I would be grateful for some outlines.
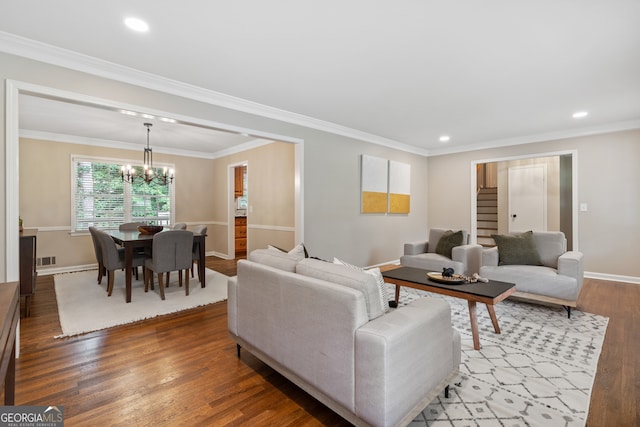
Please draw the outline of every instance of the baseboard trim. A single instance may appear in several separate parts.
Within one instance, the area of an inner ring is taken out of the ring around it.
[[[640,277],[629,276],[609,274],[605,273],[589,272],[584,272],[584,277],[587,278],[604,280],[636,284],[640,284]]]

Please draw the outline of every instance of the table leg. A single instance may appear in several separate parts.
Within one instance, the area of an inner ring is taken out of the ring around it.
[[[126,282],[125,280],[126,286],[126,303],[131,303],[132,285],[131,286],[132,279],[132,269],[133,249],[132,245],[125,245],[125,272]]]
[[[486,304],[486,306],[493,324],[494,330],[496,334],[500,334],[501,333],[500,329],[495,312],[494,307],[494,306],[490,304]]]
[[[205,239],[204,237],[200,240],[199,245],[199,261],[198,265],[199,273],[201,281],[201,287],[205,289],[205,283],[206,273],[205,275],[206,268],[205,264],[206,260],[205,252]]]
[[[473,339],[474,349],[476,350],[480,350],[479,332],[478,329],[476,309],[476,301],[468,301],[469,313]]]
[[[397,307],[399,303],[400,285],[396,284],[395,287],[395,300],[394,298],[395,303],[395,307]]]

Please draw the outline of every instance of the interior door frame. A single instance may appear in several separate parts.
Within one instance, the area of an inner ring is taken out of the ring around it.
[[[229,259],[235,259],[235,213],[236,209],[235,200],[235,168],[243,166],[247,166],[247,182],[249,179],[249,161],[245,160],[243,161],[235,162],[228,165],[227,181],[228,185],[228,204],[229,208],[228,215],[228,253]],[[249,242],[248,229],[249,208],[247,208],[247,247]],[[250,194],[246,197],[249,198]]]
[[[476,171],[479,164],[545,157],[571,155],[572,163],[572,232],[573,236],[572,243],[572,250],[579,251],[578,202],[578,150],[564,150],[562,151],[534,153],[522,155],[483,159],[471,161],[470,168],[470,205],[471,209],[470,222],[470,243],[477,244],[477,206],[476,202],[477,196],[476,192],[477,184],[477,176]]]

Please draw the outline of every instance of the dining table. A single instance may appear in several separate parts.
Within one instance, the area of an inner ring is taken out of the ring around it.
[[[121,245],[124,249],[125,272],[126,300],[127,304],[131,302],[132,288],[132,273],[133,269],[132,263],[134,252],[139,248],[152,248],[154,234],[143,233],[137,230],[127,231],[112,230],[107,232],[116,244]],[[198,244],[199,252],[198,272],[201,282],[201,287],[205,288],[205,242],[206,234],[201,234],[193,233],[193,241]],[[169,232],[168,230],[164,230],[159,232]]]

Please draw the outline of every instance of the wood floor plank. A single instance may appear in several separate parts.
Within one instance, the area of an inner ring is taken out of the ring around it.
[[[218,303],[156,318],[69,338],[53,339],[60,331],[52,276],[38,276],[37,294],[33,298],[30,318],[21,318],[21,355],[16,364],[16,405],[64,405],[66,426],[114,425],[118,426],[235,425],[270,426],[348,426],[348,423],[246,351],[237,359],[235,343],[228,336],[226,302]],[[637,327],[640,323],[640,285],[586,279],[577,309],[608,316],[610,320],[591,399],[591,406],[587,425],[591,427],[640,425],[639,411],[640,391],[637,386],[640,369],[640,341],[637,336]],[[236,263],[209,256],[206,266],[227,275],[236,275]]]

